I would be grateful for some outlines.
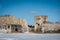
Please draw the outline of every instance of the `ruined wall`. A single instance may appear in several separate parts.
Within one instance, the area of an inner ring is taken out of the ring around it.
[[[60,30],[60,23],[55,23],[55,25],[54,30]]]
[[[8,24],[15,24],[22,25],[22,27],[27,28],[27,23],[25,19],[16,18],[15,16],[0,16],[0,26]]]
[[[34,21],[35,19],[35,32],[38,28],[39,31],[41,27],[44,22],[48,21],[48,16],[35,16]]]
[[[60,23],[56,23],[50,22],[48,20],[48,16],[35,16],[35,29],[34,27],[35,31],[41,32],[40,31],[40,29],[42,33],[43,31],[43,33],[48,31],[52,31],[50,32],[60,30]]]

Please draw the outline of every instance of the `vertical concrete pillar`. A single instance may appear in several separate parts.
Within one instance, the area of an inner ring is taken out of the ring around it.
[[[6,29],[7,29],[6,33],[8,33],[8,25],[6,25]]]
[[[7,25],[6,24],[7,29],[7,33],[11,33],[11,25]],[[9,26],[9,28],[7,27]]]
[[[10,34],[12,30],[11,29],[11,24],[10,27]]]
[[[45,32],[45,28],[43,26],[42,28],[42,33],[44,33]]]

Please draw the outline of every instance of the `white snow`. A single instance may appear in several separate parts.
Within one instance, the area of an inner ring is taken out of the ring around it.
[[[60,34],[35,34],[23,33],[16,33],[14,34],[0,34],[0,40],[60,40]]]
[[[0,29],[0,33],[6,33],[8,31],[4,29]]]

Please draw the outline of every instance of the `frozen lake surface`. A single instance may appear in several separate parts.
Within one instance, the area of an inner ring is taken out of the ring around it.
[[[60,34],[30,34],[26,33],[18,34],[2,34],[1,32],[0,36],[0,40],[60,40]]]

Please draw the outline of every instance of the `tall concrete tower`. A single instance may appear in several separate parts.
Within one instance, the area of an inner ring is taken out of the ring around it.
[[[42,24],[46,22],[47,20],[48,22],[48,16],[35,16],[34,20],[35,18],[35,29],[34,27],[35,31],[39,31],[40,32],[42,28]]]

